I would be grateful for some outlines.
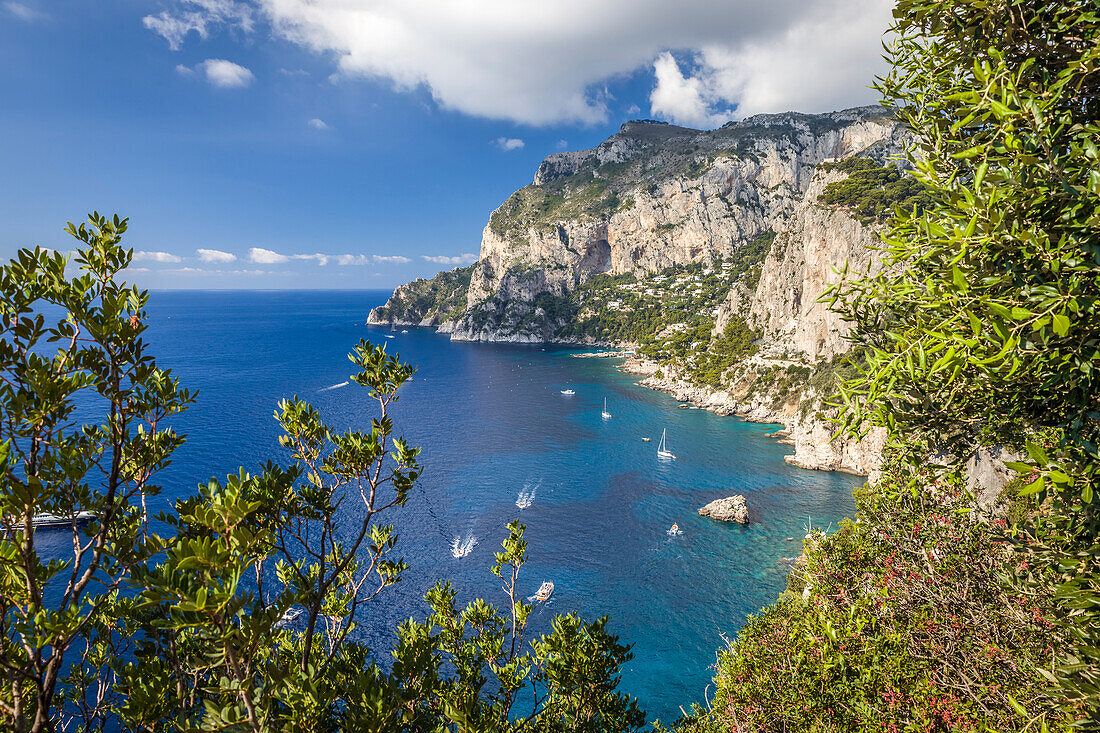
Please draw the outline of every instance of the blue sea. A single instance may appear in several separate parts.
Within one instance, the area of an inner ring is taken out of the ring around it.
[[[419,370],[392,412],[399,432],[421,450],[425,470],[405,507],[392,516],[400,534],[399,549],[412,567],[403,581],[371,606],[359,630],[380,658],[387,658],[397,621],[426,615],[423,593],[440,577],[452,580],[462,602],[479,596],[506,606],[506,599],[488,568],[510,521],[519,517],[526,525],[530,559],[520,580],[530,595],[547,579],[556,583],[553,597],[533,614],[532,633],[547,632],[552,615],[574,610],[589,618],[610,614],[612,630],[635,648],[621,683],[653,717],[668,721],[709,694],[716,654],[754,611],[775,600],[784,588],[789,559],[799,554],[807,525],[824,528],[853,512],[852,490],[861,479],[843,474],[798,470],[783,462],[788,448],[764,435],[777,428],[682,408],[669,396],[637,386],[608,359],[573,359],[574,350],[528,345],[458,343],[425,328],[399,332],[364,325],[369,309],[386,301],[388,291],[188,292],[154,292],[147,335],[161,366],[171,368],[186,387],[199,390],[197,402],[175,425],[190,437],[161,478],[160,510],[194,491],[198,483],[244,469],[255,472],[269,459],[286,462],[273,413],[279,400],[297,395],[313,403],[334,428],[367,428],[374,407],[364,388],[346,385],[351,365],[345,356],[360,338],[383,344]],[[734,493],[746,495],[753,522],[746,526],[718,522],[696,514],[704,503]],[[654,453],[664,429],[677,460],[661,463]],[[477,545],[461,559],[451,554],[454,539]],[[672,538],[665,533],[675,521],[684,534]],[[525,509],[516,506],[522,492],[531,500]],[[600,417],[605,397],[612,419]]]

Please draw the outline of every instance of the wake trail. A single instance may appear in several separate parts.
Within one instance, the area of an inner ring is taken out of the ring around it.
[[[464,540],[461,536],[455,536],[452,541],[451,546],[451,552],[453,557],[457,559],[467,556],[478,543],[478,538],[472,534],[468,534]]]

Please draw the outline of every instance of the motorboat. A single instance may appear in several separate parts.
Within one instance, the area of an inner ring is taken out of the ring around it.
[[[545,601],[550,598],[554,590],[554,583],[546,580],[540,587],[535,596],[538,601]]]
[[[79,511],[74,514],[69,516],[42,513],[33,515],[32,520],[32,526],[36,528],[53,528],[69,526],[76,524],[83,524],[95,518],[95,513],[90,511]]]
[[[564,389],[559,392],[563,395],[572,396],[570,395],[575,395],[575,391],[571,389]]]
[[[682,532],[676,523],[673,523],[671,527],[667,531],[668,536],[675,536],[682,535]]]
[[[282,628],[289,624],[302,615],[303,609],[292,607],[285,611],[275,625],[275,628]]]

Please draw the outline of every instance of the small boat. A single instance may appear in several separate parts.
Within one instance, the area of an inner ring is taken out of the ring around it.
[[[95,513],[90,511],[80,511],[70,516],[66,516],[43,513],[33,515],[32,520],[32,526],[36,528],[52,528],[70,526],[73,524],[81,524],[89,521],[95,518]]]
[[[667,449],[666,442],[666,435],[667,429],[662,431],[662,438],[659,444],[657,452],[657,456],[662,459],[672,460],[676,458],[676,457],[671,451]]]
[[[643,437],[640,439],[644,442],[651,442],[651,438],[647,437]]]
[[[282,614],[279,620],[275,623],[275,628],[281,628],[292,622],[304,613],[302,609],[292,607]]]
[[[607,409],[607,400],[605,396],[603,411],[601,413],[602,419],[609,419],[613,416],[611,414]]]
[[[554,583],[546,580],[540,587],[535,596],[536,599],[540,601],[545,601],[549,599],[554,590]]]
[[[570,395],[575,395],[575,391],[571,389],[564,389],[559,392],[563,395],[572,396]]]
[[[403,333],[408,333],[408,330],[406,329],[404,329],[400,332]]]
[[[667,531],[668,536],[677,536],[682,534],[682,532],[676,523],[673,523],[671,527]]]

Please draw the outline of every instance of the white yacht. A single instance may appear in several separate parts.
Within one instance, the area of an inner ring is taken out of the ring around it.
[[[575,391],[572,389],[566,388],[568,389],[560,390],[561,395],[566,395],[568,396],[575,395]]]
[[[32,526],[38,528],[51,528],[69,526],[74,523],[81,524],[92,520],[95,516],[94,512],[88,511],[80,511],[71,516],[65,516],[46,513],[35,514],[32,518]]]
[[[607,400],[605,396],[603,411],[602,409],[601,415],[603,419],[609,419],[613,416],[610,413],[607,408]]]
[[[554,590],[554,583],[546,580],[540,587],[535,596],[538,601],[547,601],[551,596]]]
[[[662,437],[658,447],[657,454],[658,458],[671,460],[677,457],[668,449],[666,443],[666,435],[667,429],[662,431]]]

